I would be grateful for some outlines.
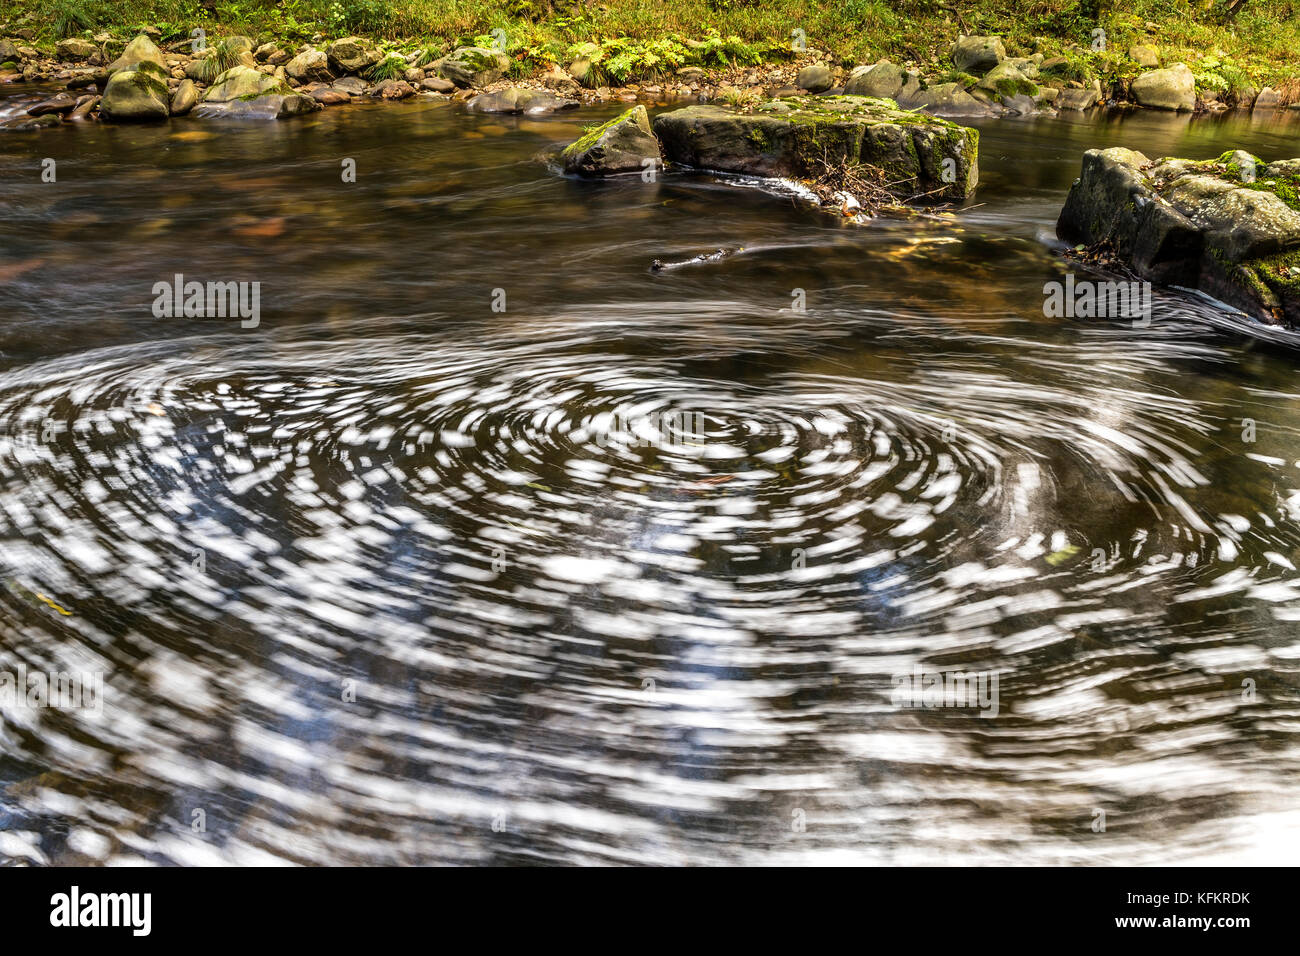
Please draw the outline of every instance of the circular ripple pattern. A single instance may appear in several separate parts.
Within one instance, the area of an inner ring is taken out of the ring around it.
[[[1180,740],[1167,759],[1200,783],[1186,794],[1156,793],[1171,825],[1197,816],[1196,799],[1245,799],[1231,747],[1276,719],[1230,696],[1241,675],[1277,661],[1270,641],[1241,642],[1300,616],[1290,574],[1298,545],[1274,476],[1287,462],[1259,461],[1257,510],[1221,507],[1211,476],[1221,422],[1208,411],[1145,384],[1155,359],[1130,358],[1130,388],[1090,387],[1078,358],[1022,357],[1056,373],[1061,386],[1027,385],[973,351],[1010,345],[972,342],[916,366],[901,347],[854,376],[795,359],[741,384],[719,362],[628,354],[578,334],[469,347],[418,337],[233,347],[214,340],[107,351],[0,376],[0,532],[9,620],[0,630],[7,663],[105,673],[103,714],[21,710],[5,720],[4,752],[15,755],[4,851],[14,859],[422,862],[538,859],[670,862],[858,849],[879,859],[906,860],[919,831],[1012,856],[1017,840],[992,842],[975,813],[906,810],[954,787],[974,808],[1006,799],[1005,754],[1035,752],[1060,765],[1019,781],[1051,809],[1020,836],[1044,860],[1094,854],[1065,836],[1098,803],[1149,805],[1152,794],[1098,776],[1107,749],[1158,731]],[[1001,718],[897,708],[889,695],[896,676],[919,667],[998,673],[1005,700]],[[1206,695],[1234,717],[1234,732],[1206,736]],[[794,813],[821,815],[821,831],[789,846]],[[1204,612],[1226,594],[1250,600],[1207,624]],[[54,811],[81,824],[46,827],[39,818]]]

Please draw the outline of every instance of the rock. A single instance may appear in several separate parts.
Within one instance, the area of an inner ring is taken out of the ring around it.
[[[833,84],[833,75],[831,69],[823,64],[808,65],[799,70],[796,79],[796,86],[800,89],[812,93],[820,93],[830,89]]]
[[[996,66],[986,74],[977,85],[977,89],[986,91],[995,101],[1010,109],[1020,113],[1032,112],[1033,106],[1033,98],[1039,94],[1039,87],[1025,76],[1009,59]]]
[[[223,40],[226,49],[237,55],[245,53],[252,53],[256,45],[253,39],[246,36],[238,35],[227,37]]]
[[[275,55],[280,52],[278,45],[274,42],[269,42],[257,47],[253,52],[255,61],[259,63],[265,63],[270,62]]]
[[[1300,159],[1266,165],[1246,152],[1232,151],[1204,163],[1170,158],[1152,164],[1143,154],[1121,148],[1088,151],[1084,156],[1081,175],[1072,187],[1058,221],[1057,234],[1066,241],[1094,246],[1103,243],[1121,257],[1141,279],[1199,289],[1256,317],[1300,327],[1300,212],[1285,199],[1300,185]]]
[[[203,102],[226,102],[245,97],[251,97],[271,92],[283,92],[278,89],[280,85],[275,79],[247,66],[239,65],[232,68],[219,75],[203,96]]]
[[[170,103],[170,113],[174,116],[186,115],[197,105],[199,98],[197,89],[193,81],[185,78],[180,84],[172,95]]]
[[[8,132],[28,132],[57,126],[61,125],[62,119],[56,114],[47,114],[37,117],[20,117],[0,124],[0,130]]]
[[[286,75],[299,82],[319,81],[328,82],[334,78],[329,68],[329,59],[326,53],[312,48],[308,48],[291,59],[285,66]]]
[[[1190,111],[1194,109],[1196,101],[1194,75],[1184,63],[1178,63],[1167,69],[1155,70],[1142,74],[1133,80],[1131,86],[1132,96],[1139,105],[1169,110]]]
[[[910,108],[919,108],[935,116],[948,117],[975,117],[992,115],[993,110],[966,91],[959,83],[951,82],[930,87],[920,91],[905,104]]]
[[[796,98],[782,101],[792,107],[788,112],[742,114],[715,105],[693,106],[657,115],[652,126],[667,160],[699,168],[756,175],[803,178],[812,175],[823,156],[835,163],[864,163],[882,168],[889,182],[902,196],[931,191],[936,199],[959,199],[972,194],[978,180],[977,161],[978,132],[943,120],[902,110],[889,100],[847,95]]]
[[[552,67],[549,71],[542,76],[542,82],[547,87],[563,94],[569,94],[576,93],[579,87],[578,82],[568,73],[556,67]],[[439,92],[450,92],[450,90],[439,90]]]
[[[323,106],[309,95],[294,93],[268,93],[248,99],[240,99],[223,102],[203,102],[196,108],[196,115],[205,118],[239,120],[256,120],[283,119],[321,110]]]
[[[368,84],[363,80],[358,77],[352,76],[340,78],[332,83],[333,89],[352,95],[363,95],[369,88]]]
[[[93,72],[87,72],[75,75],[68,80],[67,84],[67,88],[72,90],[83,89],[93,86],[102,80],[106,80],[106,77],[102,77],[98,74]]]
[[[955,67],[962,72],[978,75],[988,72],[1006,58],[1006,51],[1002,41],[999,37],[959,36],[953,47],[952,58]]]
[[[1266,109],[1279,109],[1282,105],[1281,96],[1279,92],[1270,87],[1264,87],[1259,93],[1255,99],[1253,105],[1253,109],[1259,110]]]
[[[1096,105],[1100,96],[1094,88],[1081,89],[1077,88],[1066,88],[1061,90],[1054,104],[1056,108],[1060,110],[1083,111],[1091,108]]]
[[[443,97],[447,96],[449,92],[444,86],[449,86],[454,90],[454,84],[437,77],[427,77],[419,83],[420,89],[425,92],[436,94]]]
[[[509,88],[495,92],[479,94],[468,101],[467,108],[473,112],[516,114],[523,113],[547,113],[576,107],[580,105],[577,100],[557,97],[553,93],[523,88]]]
[[[419,68],[408,68],[404,74],[405,81],[416,87],[422,82],[425,76],[424,70]]]
[[[55,96],[37,103],[26,110],[29,116],[39,116],[52,113],[57,114],[67,113],[75,108],[76,102],[70,94],[60,93]]]
[[[59,58],[70,61],[81,61],[89,58],[98,52],[98,47],[90,41],[76,37],[71,37],[59,41],[56,45],[56,52]]]
[[[367,69],[379,62],[383,54],[366,40],[355,36],[350,36],[335,41],[327,48],[329,65],[338,74],[355,74]]]
[[[155,64],[165,72],[167,68],[162,53],[148,36],[141,34],[134,38],[126,47],[122,55],[115,60],[108,66],[106,71],[110,76],[121,70],[136,69],[140,63],[147,62]],[[107,89],[104,95],[107,101]]]
[[[100,103],[102,98],[97,95],[83,95],[77,99],[76,105],[72,112],[68,115],[67,119],[78,121],[88,119]]]
[[[564,149],[561,155],[566,173],[588,176],[600,176],[629,172],[639,172],[648,167],[644,160],[652,159],[657,167],[662,161],[659,144],[652,131],[647,111],[644,106],[637,105],[614,119],[590,131]]]
[[[140,61],[139,69],[123,69],[112,74],[105,87],[100,107],[101,116],[113,121],[140,121],[165,120],[170,114],[170,94],[166,84],[166,73],[150,61]]]
[[[387,99],[403,99],[415,95],[416,89],[403,80],[395,80],[391,79],[382,81],[371,90],[371,96]]]
[[[586,84],[593,75],[592,71],[593,69],[591,61],[587,58],[583,57],[579,57],[572,61],[567,70],[575,82],[581,85]]]
[[[902,68],[887,60],[883,60],[873,65],[856,68],[852,71],[844,89],[845,94],[871,96],[898,99],[909,76]]]
[[[6,39],[0,39],[0,63],[11,62],[17,63],[20,59],[19,53],[15,45],[10,41]]]
[[[1142,45],[1131,45],[1128,51],[1129,58],[1145,69],[1152,69],[1161,66],[1158,51],[1153,47]]]
[[[309,95],[317,102],[325,106],[345,104],[351,102],[351,97],[348,93],[328,87],[312,91]]]
[[[502,52],[478,47],[459,47],[438,64],[438,74],[462,88],[481,88],[501,78],[510,64],[509,58]]]

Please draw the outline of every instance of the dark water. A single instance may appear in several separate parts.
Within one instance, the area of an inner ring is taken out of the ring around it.
[[[530,121],[466,115],[452,105],[410,104],[330,110],[301,121],[234,126],[180,120],[162,128],[90,126],[0,140],[0,667],[103,674],[102,711],[7,706],[0,725],[0,858],[15,862],[1118,863],[1291,860],[1300,840],[1300,424],[1294,347],[1253,337],[1208,302],[1157,290],[1152,322],[1044,318],[1042,284],[1064,275],[1052,225],[1085,148],[1114,145],[1200,158],[1243,146],[1269,159],[1300,155],[1300,123],[1148,115],[996,122],[983,127],[980,194],[955,217],[854,226],[751,187],[680,174],[595,184],[564,179],[537,157],[611,110]],[[178,273],[202,281],[260,282],[260,322],[153,317],[154,286]],[[916,669],[998,675],[998,709],[897,707],[893,680]],[[654,275],[648,265],[721,249],[734,256]],[[57,182],[39,181],[43,158],[56,160]]]

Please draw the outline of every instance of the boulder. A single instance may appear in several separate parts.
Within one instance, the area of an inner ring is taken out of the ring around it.
[[[389,79],[379,82],[370,92],[371,96],[387,99],[403,99],[415,95],[416,89],[404,80]]]
[[[803,67],[798,72],[796,78],[796,86],[800,89],[812,93],[820,93],[830,89],[833,84],[833,75],[831,69],[822,63]]]
[[[662,162],[660,147],[653,133],[645,106],[637,105],[614,119],[588,132],[564,149],[561,155],[566,173],[588,176],[600,176],[630,172],[639,172],[646,168],[645,160],[652,159],[657,164]]]
[[[1153,47],[1135,44],[1129,47],[1128,55],[1136,64],[1144,69],[1151,69],[1160,67],[1160,58],[1157,50]]]
[[[335,80],[332,84],[332,88],[351,95],[361,95],[367,92],[369,88],[368,84],[363,80],[358,77],[352,76],[347,76]]]
[[[852,71],[843,91],[847,94],[890,98],[898,100],[910,75],[900,67],[887,60],[883,60],[873,65],[856,68]]]
[[[247,36],[237,35],[223,38],[223,42],[226,49],[237,55],[245,53],[252,53],[256,46],[255,41]]]
[[[238,65],[219,75],[203,97],[203,101],[221,103],[247,97],[252,97],[271,92],[281,92],[279,82],[272,77],[246,66]]]
[[[1270,87],[1264,87],[1259,93],[1255,99],[1253,105],[1253,109],[1279,109],[1282,105],[1281,95],[1278,91]]]
[[[110,76],[121,70],[136,69],[140,63],[148,62],[155,64],[166,72],[167,68],[165,61],[161,52],[148,36],[141,34],[134,38],[126,47],[122,54],[107,67],[106,71]]]
[[[60,59],[70,61],[83,61],[98,53],[98,47],[93,43],[82,38],[70,37],[59,41],[56,45],[56,54]]]
[[[553,67],[540,78],[545,86],[562,94],[572,94],[578,92],[579,84],[569,73],[557,67]],[[453,86],[450,82],[439,78],[439,82]],[[450,89],[438,89],[437,92],[450,92]]]
[[[383,54],[368,41],[355,36],[349,36],[335,41],[327,47],[329,66],[339,75],[360,73],[379,62]]]
[[[1243,151],[1230,151],[1209,162],[1167,158],[1154,163],[1141,153],[1121,148],[1088,151],[1084,156],[1081,175],[1072,187],[1058,221],[1057,233],[1065,242],[1102,245],[1119,255],[1138,276],[1149,281],[1199,289],[1262,320],[1300,327],[1300,209],[1296,209],[1296,190],[1300,185],[1300,159],[1267,165]]]
[[[1007,57],[1005,46],[1000,38],[985,36],[959,36],[953,47],[952,60],[957,70],[974,75],[982,75],[990,70]]]
[[[285,66],[286,75],[300,83],[314,81],[330,82],[334,77],[329,68],[329,58],[325,52],[309,48],[291,59]]]
[[[253,52],[255,61],[259,63],[268,63],[279,51],[278,45],[273,41],[258,46]]]
[[[170,102],[170,113],[174,116],[186,115],[197,105],[199,98],[197,89],[193,81],[185,78],[179,85],[172,95]]]
[[[0,63],[11,62],[17,63],[20,59],[20,55],[15,45],[9,40],[0,38]]]
[[[986,73],[976,87],[985,90],[998,101],[1005,105],[1017,97],[1035,97],[1039,91],[1039,87],[1025,76],[1021,70],[1008,61],[1003,61]]]
[[[268,120],[283,119],[321,110],[323,106],[309,95],[294,93],[269,93],[246,99],[238,99],[225,102],[204,102],[197,107],[196,115],[205,118],[239,120]]]
[[[61,125],[62,121],[59,115],[51,113],[36,117],[24,116],[0,123],[0,131],[11,132],[29,132]]]
[[[510,65],[509,59],[503,52],[477,47],[460,47],[438,63],[438,74],[461,88],[478,88],[483,87],[501,78]]]
[[[1083,111],[1091,108],[1097,104],[1100,97],[1095,88],[1063,88],[1053,104],[1059,110]]]
[[[960,83],[950,82],[926,88],[908,99],[905,105],[911,108],[919,108],[935,116],[951,118],[988,116],[994,112],[990,107],[967,92]]]
[[[527,113],[547,113],[576,107],[580,105],[577,100],[558,97],[548,92],[523,88],[508,88],[497,92],[483,93],[475,96],[466,103],[467,109],[474,112],[514,114]]]
[[[166,84],[166,74],[149,61],[141,61],[139,69],[116,71],[109,79],[105,87],[100,108],[101,116],[113,121],[145,121],[166,119],[170,114],[170,93]]]
[[[346,104],[351,102],[351,97],[348,93],[329,87],[312,90],[309,95],[319,103],[325,106]]]
[[[84,120],[89,118],[93,112],[99,105],[102,98],[97,95],[84,95],[78,98],[76,105],[72,112],[66,117],[70,120]]]
[[[901,195],[927,193],[936,199],[960,199],[973,194],[978,178],[977,162],[978,132],[946,121],[902,110],[890,100],[850,95],[792,98],[781,101],[790,108],[782,112],[738,113],[719,106],[692,106],[658,115],[652,124],[666,160],[703,169],[767,176],[804,178],[814,175],[819,160],[850,165],[861,163],[881,167],[892,187]]]
[[[1195,108],[1196,100],[1194,75],[1184,63],[1178,63],[1169,68],[1151,71],[1140,75],[1131,82],[1131,92],[1135,101],[1141,106],[1178,111],[1190,111]]]

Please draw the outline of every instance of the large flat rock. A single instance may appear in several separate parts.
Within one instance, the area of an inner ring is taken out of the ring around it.
[[[900,110],[893,100],[864,96],[789,97],[766,105],[753,112],[741,112],[714,105],[692,106],[658,115],[652,124],[666,160],[703,169],[775,177],[806,178],[814,175],[820,161],[877,166],[884,171],[892,192],[907,199],[923,195],[937,201],[962,199],[974,193],[978,180],[978,131],[932,116]]]

